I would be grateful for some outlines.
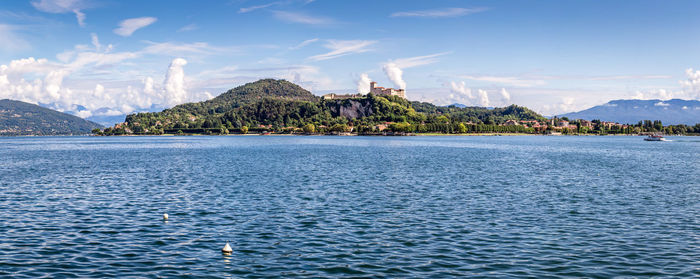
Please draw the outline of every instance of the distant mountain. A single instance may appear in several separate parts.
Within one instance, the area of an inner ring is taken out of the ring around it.
[[[454,103],[454,104],[447,105],[446,107],[452,107],[450,106],[460,108],[465,108],[468,106],[463,104],[458,103]]]
[[[110,108],[104,107],[93,111],[93,115],[84,119],[103,125],[107,127],[112,126],[118,123],[124,122],[127,114],[122,113]],[[163,110],[164,108],[153,104],[150,108],[138,108],[136,112],[158,112]],[[76,113],[67,112],[75,115]]]
[[[90,116],[85,119],[99,124],[105,126],[112,126],[118,123],[124,122],[124,120],[127,115],[128,114],[121,114],[117,115],[106,115]]]
[[[6,99],[0,100],[0,135],[66,135],[89,134],[93,128],[103,128],[99,124],[85,120],[76,116],[60,112],[29,103]]]
[[[602,105],[596,106],[582,111],[564,114],[559,116],[574,119],[587,119],[585,120],[599,119],[605,121],[610,121],[634,124],[641,120],[661,120],[664,125],[675,125],[679,124],[694,125],[700,122],[700,101],[694,100],[673,99],[664,101],[660,100],[614,100]]]

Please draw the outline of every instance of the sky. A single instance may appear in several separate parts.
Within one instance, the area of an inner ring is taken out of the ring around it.
[[[83,117],[121,115],[141,111],[158,110],[187,102],[206,100],[237,86],[263,78],[282,78],[298,84],[315,94],[367,92],[370,80],[386,87],[404,88],[408,99],[444,105],[456,103],[479,106],[498,107],[514,104],[525,106],[545,115],[555,115],[584,109],[616,99],[700,99],[700,1],[575,1],[571,0],[511,1],[308,0],[252,1],[238,0],[204,1],[32,0],[0,0],[0,97],[35,103]]]

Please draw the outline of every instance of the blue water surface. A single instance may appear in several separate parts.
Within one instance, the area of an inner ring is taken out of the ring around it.
[[[671,137],[671,142],[644,142],[641,137],[558,137],[536,136],[475,137],[356,137],[210,136],[206,137],[20,137],[0,138],[0,277],[211,277],[215,278],[368,277],[376,278],[481,277],[700,277],[700,137]],[[224,256],[220,250],[228,240],[235,252]],[[162,220],[162,213],[169,213],[169,221]]]

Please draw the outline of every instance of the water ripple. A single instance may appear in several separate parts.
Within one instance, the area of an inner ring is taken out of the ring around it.
[[[135,137],[111,138],[79,137],[44,137],[40,138],[0,138],[0,277],[35,278],[76,277],[210,277],[214,278],[325,277],[354,278],[496,277],[549,278],[592,277],[700,277],[699,205],[700,142],[687,140],[649,144],[636,137]],[[219,250],[229,240],[235,252],[223,256]],[[170,216],[166,222],[161,217],[166,211]]]

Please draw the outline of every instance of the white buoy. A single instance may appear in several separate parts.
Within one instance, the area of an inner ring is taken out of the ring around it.
[[[163,216],[163,220],[168,220],[168,216],[169,217],[167,213],[164,213]]]
[[[228,242],[227,242],[225,246],[222,248],[222,252],[226,254],[229,254],[233,252],[232,248],[231,247]]]

